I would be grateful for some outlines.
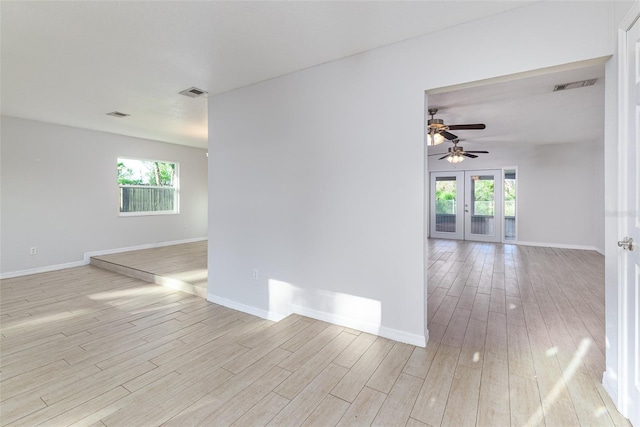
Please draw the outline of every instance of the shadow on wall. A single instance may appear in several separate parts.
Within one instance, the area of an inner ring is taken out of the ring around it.
[[[295,313],[339,325],[352,328],[373,334],[379,335],[381,324],[381,302],[379,301],[352,295],[324,290],[310,290],[297,287],[289,283],[273,279],[268,279],[269,312],[284,317]]]

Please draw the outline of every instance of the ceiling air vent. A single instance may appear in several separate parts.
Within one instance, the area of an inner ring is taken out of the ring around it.
[[[586,80],[555,85],[553,91],[559,91],[578,88],[590,86],[594,85],[597,80],[597,78]]]
[[[184,90],[180,92],[179,93],[186,96],[194,98],[198,97],[205,96],[209,93],[208,92],[201,89],[195,87],[191,87],[191,88]]]
[[[121,118],[125,117],[130,116],[130,114],[126,114],[121,112],[115,111],[111,112],[106,114],[109,116],[113,116],[114,117]]]

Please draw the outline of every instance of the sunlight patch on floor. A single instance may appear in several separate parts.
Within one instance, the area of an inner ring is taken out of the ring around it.
[[[146,295],[166,293],[167,291],[161,287],[151,286],[145,286],[147,285],[128,289],[102,292],[88,295],[88,299],[89,298],[96,301],[115,300],[113,299],[128,298],[134,296],[141,296]]]
[[[3,321],[3,331],[8,332],[17,329],[36,326],[62,320],[66,320],[83,315],[89,312],[89,310],[84,309],[72,312],[68,311],[41,316],[33,316],[28,318],[28,320],[20,320],[8,326]]]
[[[140,309],[132,310],[131,311],[132,314],[137,314],[152,313],[161,310],[165,310],[172,307],[180,306],[182,304],[178,303],[170,303],[172,304],[167,304],[165,305],[159,304],[155,306],[145,307]]]
[[[607,410],[606,407],[602,406],[600,406],[594,411],[594,415],[597,419],[598,418],[607,414]]]
[[[554,403],[559,395],[570,381],[584,358],[591,344],[591,340],[587,338],[583,338],[577,350],[572,359],[560,378],[556,382],[551,390],[545,398],[543,399],[542,404],[534,414],[530,417],[525,425],[528,426],[534,426],[542,423],[544,416],[543,408],[550,408]],[[547,353],[553,349],[553,348],[547,350]]]
[[[208,275],[208,269],[195,269],[183,272],[171,274],[171,276],[180,280],[191,283],[207,281]]]

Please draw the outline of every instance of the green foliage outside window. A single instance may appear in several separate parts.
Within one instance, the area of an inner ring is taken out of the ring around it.
[[[128,215],[132,214],[165,213],[178,213],[177,182],[177,163],[144,160],[119,158],[117,162],[117,180],[120,192],[119,202],[121,214]]]
[[[493,216],[495,213],[494,209],[495,209],[494,203],[495,201],[494,182],[493,178],[489,179],[483,179],[480,176],[479,179],[473,179],[474,210],[473,215],[484,216]]]
[[[138,185],[159,186],[174,187],[176,174],[175,163],[140,160],[128,159],[118,159],[117,169],[118,173],[118,185]]]
[[[495,213],[495,189],[493,179],[475,179],[473,184],[474,198],[474,215],[483,216],[493,216]],[[436,183],[436,196],[435,201],[437,215],[456,215],[456,182],[453,180],[438,180]],[[516,183],[516,179],[505,179],[504,184],[504,216],[515,216]]]
[[[456,181],[437,181],[436,186],[436,215],[456,215]]]
[[[515,216],[515,212],[516,188],[516,179],[505,179],[504,184],[504,199],[505,209],[504,216]]]

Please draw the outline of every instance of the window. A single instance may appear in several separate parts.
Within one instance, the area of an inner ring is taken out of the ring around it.
[[[512,241],[516,240],[516,170],[504,170],[504,241]]]
[[[456,214],[457,210],[456,203],[457,183],[455,175],[454,177],[436,177],[435,196],[436,222],[436,232],[456,232]]]
[[[117,163],[117,176],[120,193],[119,202],[119,211],[121,216],[160,214],[179,214],[178,191],[178,164],[173,162],[134,159],[118,158]]]

